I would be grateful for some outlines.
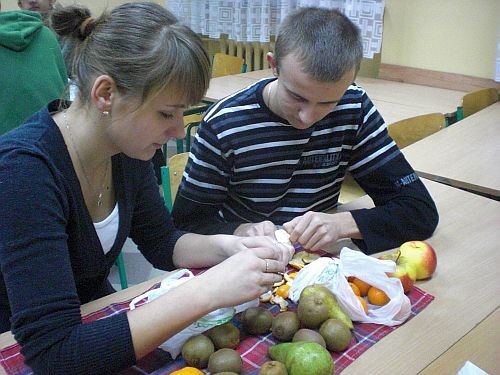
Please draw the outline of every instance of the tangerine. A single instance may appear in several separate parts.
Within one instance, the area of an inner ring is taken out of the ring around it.
[[[368,314],[368,305],[366,301],[363,297],[359,296],[357,296],[357,297],[360,302],[362,306],[364,311],[365,311],[365,314]]]
[[[196,368],[192,367],[185,367],[171,373],[170,375],[204,375],[204,373],[200,370]]]
[[[368,290],[370,289],[371,285],[356,277],[354,277],[354,279],[352,281],[353,285],[354,283],[358,288],[360,292],[360,296],[367,296]]]
[[[358,287],[354,283],[350,282],[349,281],[349,285],[353,291],[356,296],[360,296],[360,291]]]
[[[368,300],[371,304],[375,305],[382,306],[388,303],[389,299],[385,292],[375,287],[371,287],[368,291]]]

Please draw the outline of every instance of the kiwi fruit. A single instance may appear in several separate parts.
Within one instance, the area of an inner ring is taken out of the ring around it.
[[[223,348],[218,350],[211,355],[208,362],[208,369],[211,374],[216,374],[222,372],[234,372],[240,374],[243,368],[243,362],[238,352],[232,349],[227,348]]]
[[[283,342],[291,341],[294,335],[300,327],[300,322],[296,312],[290,311],[286,311],[278,314],[273,318],[271,330],[274,337]]]
[[[223,348],[228,348],[233,349],[237,347],[240,341],[240,332],[238,328],[234,326],[231,322],[227,322],[227,323],[217,326],[211,329],[207,332],[208,337],[212,340],[216,350]]]
[[[266,361],[261,367],[258,374],[261,375],[288,375],[288,372],[285,365],[282,363],[278,361]]]
[[[261,367],[259,371],[259,375],[288,375],[288,372],[285,365],[282,363],[278,361],[266,361]]]
[[[349,347],[352,338],[352,334],[350,330],[345,323],[337,319],[332,318],[325,321],[321,326],[319,330],[320,335],[325,339],[327,350],[338,352],[342,351]]]
[[[316,331],[306,328],[300,328],[294,335],[292,339],[292,342],[302,341],[311,342],[315,342],[326,348],[326,343],[324,338]]]
[[[214,345],[208,337],[204,335],[197,335],[189,338],[184,344],[181,351],[183,357],[187,365],[193,367],[200,369],[206,368],[210,357],[215,351]]]
[[[323,302],[322,298],[312,295],[300,298],[299,303],[297,307],[297,311],[298,317],[303,326],[307,328],[314,329],[318,328],[321,324],[329,318],[329,310],[327,305]]]
[[[267,309],[260,307],[250,307],[242,313],[241,319],[243,328],[245,331],[253,335],[261,335],[267,333],[270,329],[272,325],[273,317],[271,313]]]

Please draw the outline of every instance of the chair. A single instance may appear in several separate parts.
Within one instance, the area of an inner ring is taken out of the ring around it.
[[[123,254],[121,251],[115,262],[116,267],[117,265],[118,270],[121,288],[124,289],[128,288],[128,285],[126,272]]]
[[[173,207],[173,203],[175,199],[182,177],[184,171],[189,157],[189,152],[185,152],[178,154],[174,155],[169,159],[168,165],[161,167],[162,177],[162,188],[166,207],[171,211]]]
[[[446,123],[444,114],[440,113],[431,113],[404,119],[388,125],[388,133],[400,149],[412,144],[444,128]]]
[[[181,153],[185,151],[189,151],[191,139],[191,131],[193,127],[198,125],[201,121],[206,111],[213,103],[207,101],[203,101],[197,105],[186,110],[183,115],[184,126],[186,129],[186,135],[185,139],[179,139],[176,141],[177,153]],[[186,148],[184,145],[184,141],[186,141]],[[167,154],[164,152],[165,156]]]
[[[441,113],[431,113],[398,121],[388,126],[388,133],[395,142],[397,146],[401,149],[426,137],[444,128],[446,124],[445,116]],[[350,174],[347,174],[342,184],[338,201],[343,204],[358,198],[366,194],[363,189],[359,186]]]
[[[357,75],[363,77],[378,78],[379,74],[380,67],[381,61],[381,53],[375,53],[372,58],[362,58],[359,70]]]
[[[493,88],[487,88],[474,91],[464,95],[462,99],[462,104],[463,116],[464,118],[479,111],[480,110],[498,101],[498,93],[497,89]]]
[[[222,53],[216,53],[213,58],[212,71],[212,78],[235,74],[244,73],[246,70],[246,65],[244,59],[236,56],[233,56]],[[213,103],[206,101],[202,101],[201,103],[188,109],[184,113],[184,124],[186,128],[186,147],[184,147],[183,140],[177,140],[177,153],[181,153],[185,151],[189,151],[191,140],[191,130],[200,123],[205,112]]]
[[[244,73],[246,70],[246,65],[244,59],[236,56],[233,56],[222,53],[216,53],[213,58],[212,73],[212,78],[235,74]]]
[[[341,188],[338,200],[339,203],[344,204],[351,201],[356,199],[367,194],[359,185],[354,179],[351,174],[347,172],[341,186]]]

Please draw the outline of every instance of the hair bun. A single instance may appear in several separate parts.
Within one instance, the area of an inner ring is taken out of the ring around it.
[[[83,20],[83,21],[79,27],[79,35],[82,40],[83,40],[89,36],[94,28],[95,25],[92,17],[87,17],[87,18]]]

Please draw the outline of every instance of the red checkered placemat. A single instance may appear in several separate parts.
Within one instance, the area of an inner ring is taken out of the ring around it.
[[[331,353],[335,363],[336,374],[338,374],[371,346],[398,327],[390,327],[382,325],[361,323],[354,323],[353,339],[349,348],[341,353]],[[241,342],[237,349],[242,357],[244,365],[243,375],[257,375],[261,365],[268,360],[267,353],[268,348],[277,343],[276,339],[270,334],[263,336],[245,336],[242,331]],[[174,361],[167,352],[158,349],[142,359],[134,366],[119,373],[123,375],[130,375],[147,374],[152,375],[167,374],[186,365],[180,356]],[[19,344],[15,344],[0,350],[0,363],[8,375],[18,374],[23,375],[34,374],[24,363],[22,356],[19,351]],[[422,311],[435,297],[415,286],[408,296],[411,303],[411,314],[409,320]],[[126,311],[131,300],[113,304],[82,318],[85,323]],[[275,315],[279,312],[279,305],[262,304]],[[236,327],[242,328],[238,315],[231,320]],[[289,310],[294,310],[296,306],[292,302]]]

